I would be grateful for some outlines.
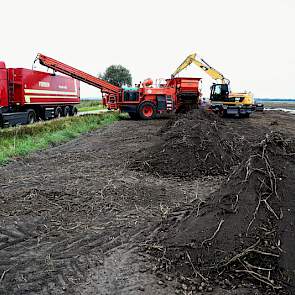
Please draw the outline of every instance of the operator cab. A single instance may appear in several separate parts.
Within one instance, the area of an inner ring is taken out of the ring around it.
[[[214,83],[211,87],[211,92],[210,97],[211,101],[227,101],[229,97],[229,88],[228,84],[216,84]]]
[[[130,101],[138,101],[139,99],[139,93],[138,88],[134,87],[123,87],[124,91],[124,100],[125,102]]]

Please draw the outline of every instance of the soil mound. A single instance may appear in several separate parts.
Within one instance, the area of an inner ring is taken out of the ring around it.
[[[186,282],[200,284],[203,289],[210,285],[219,284],[230,289],[235,288],[239,285],[249,282],[261,288],[261,293],[274,294],[294,294],[295,290],[295,205],[294,191],[295,185],[295,141],[283,138],[279,133],[272,133],[251,149],[249,154],[228,178],[217,192],[211,195],[208,201],[197,201],[189,208],[181,208],[177,211],[173,212],[167,220],[161,224],[157,231],[157,237],[151,243],[152,254],[159,253],[160,269],[176,272],[190,279]]]
[[[199,110],[198,109],[170,120],[161,131],[162,141],[155,145],[149,149],[143,150],[137,155],[135,160],[131,166],[136,169],[164,176],[171,176],[183,178],[192,179],[202,176],[207,176],[226,175],[231,171],[232,167],[238,164],[245,144],[245,137],[240,135],[228,126],[216,115]]]

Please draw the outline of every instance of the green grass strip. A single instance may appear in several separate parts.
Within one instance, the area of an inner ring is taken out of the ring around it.
[[[82,100],[81,99],[80,104],[76,105],[79,111],[97,110],[103,109],[104,107],[101,102],[100,102],[97,100]]]
[[[81,112],[93,111],[98,110],[102,110],[104,109],[102,105],[98,105],[96,106],[82,107],[78,108],[78,111]]]
[[[6,162],[11,158],[26,155],[34,151],[46,148],[51,145],[68,141],[78,136],[83,133],[96,129],[101,126],[109,124],[120,119],[121,115],[117,113],[104,113],[100,114],[80,116],[42,122],[31,125],[19,126],[0,130],[0,165]]]

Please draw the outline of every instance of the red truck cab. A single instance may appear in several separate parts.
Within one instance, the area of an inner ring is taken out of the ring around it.
[[[8,91],[7,86],[8,88],[7,77],[7,71],[5,63],[2,61],[0,61],[0,108],[9,106],[8,105]]]

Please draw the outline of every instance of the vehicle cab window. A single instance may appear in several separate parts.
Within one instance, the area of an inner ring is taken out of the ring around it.
[[[124,91],[124,101],[137,101],[139,98],[139,92],[137,91]]]

